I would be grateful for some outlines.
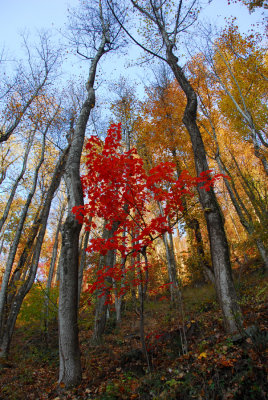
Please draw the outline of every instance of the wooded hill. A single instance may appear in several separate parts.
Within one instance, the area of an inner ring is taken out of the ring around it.
[[[52,45],[49,34],[40,33],[39,44],[34,46],[24,40],[27,57],[13,73],[4,74],[5,61],[2,57],[0,149],[1,174],[0,229],[1,264],[0,314],[1,398],[16,399],[78,398],[85,399],[189,399],[266,399],[265,370],[267,339],[266,281],[268,264],[267,241],[267,119],[267,54],[261,29],[242,35],[234,21],[229,21],[221,32],[213,33],[210,27],[200,26],[194,43],[183,44],[184,38],[196,28],[201,7],[199,1],[123,0],[82,1],[78,9],[70,11],[68,43],[88,65],[88,74],[82,87],[75,81],[63,87],[59,75],[62,53]],[[154,80],[146,86],[144,98],[138,98],[134,84],[123,78],[110,86],[114,96],[109,105],[109,121],[102,122],[107,110],[103,105],[93,112],[98,98],[96,75],[107,52],[111,58],[121,54],[133,42],[144,51],[144,63],[155,61]],[[263,2],[243,2],[251,9],[267,6]],[[141,24],[138,32],[133,27],[134,20]],[[184,49],[188,54],[187,62],[182,62]]]

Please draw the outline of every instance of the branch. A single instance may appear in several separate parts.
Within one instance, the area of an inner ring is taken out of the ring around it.
[[[146,52],[147,52],[153,56],[154,56],[160,59],[165,62],[167,62],[167,60],[163,57],[147,48],[144,46],[133,37],[129,32],[123,25],[115,13],[113,8],[110,4],[110,0],[106,0],[109,7],[114,17],[120,26],[127,35],[132,41]]]

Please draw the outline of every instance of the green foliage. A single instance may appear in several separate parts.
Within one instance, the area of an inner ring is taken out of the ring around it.
[[[139,392],[140,398],[145,399],[143,400],[155,398],[154,399],[160,398],[155,396],[161,393],[161,390],[163,386],[163,382],[162,377],[160,373],[155,373],[151,375],[144,378],[142,383],[139,388]]]
[[[47,296],[44,286],[43,288],[40,283],[34,284],[32,288],[25,298],[20,311],[18,318],[18,323],[24,325],[29,325],[33,329],[38,326],[43,329],[44,325],[43,323],[45,315],[44,316],[45,308],[45,300]],[[58,292],[59,291],[57,287],[50,289],[49,299],[50,298],[49,304],[48,323],[52,322],[57,318],[58,308],[57,306]]]
[[[106,325],[105,332],[109,334],[112,333],[114,333],[115,334],[119,332],[116,332],[117,325],[116,320],[116,314],[114,313],[110,313],[109,319],[108,317],[107,320]]]
[[[183,295],[185,302],[186,309],[189,311],[193,311],[204,312],[208,311],[217,307],[216,301],[216,297],[215,288],[210,284],[199,288],[189,287],[183,289]]]
[[[99,400],[111,400],[124,399],[128,399],[131,397],[132,389],[132,384],[135,380],[137,378],[133,378],[130,374],[125,374],[120,378],[122,379],[117,379],[108,381],[103,392],[100,397],[96,398]]]

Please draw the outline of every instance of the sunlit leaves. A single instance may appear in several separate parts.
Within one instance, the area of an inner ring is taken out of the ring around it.
[[[143,253],[146,248],[152,245],[153,241],[165,232],[172,231],[172,226],[179,218],[183,210],[181,197],[187,195],[192,197],[192,188],[199,185],[206,190],[210,189],[214,182],[220,175],[211,176],[211,171],[207,171],[197,178],[192,177],[187,171],[183,171],[180,176],[176,178],[176,164],[169,162],[161,162],[146,172],[141,159],[134,148],[127,151],[122,148],[121,142],[121,124],[111,125],[104,143],[98,137],[91,137],[86,146],[87,151],[86,162],[88,173],[81,178],[85,200],[85,204],[73,208],[73,212],[80,223],[89,224],[89,217],[102,218],[106,221],[106,229],[112,230],[116,222],[118,227],[111,238],[92,238],[87,252],[98,252],[103,255],[112,250],[119,251],[124,258],[131,254]],[[106,284],[107,277],[112,278],[116,281],[121,280],[123,272],[119,264],[111,268],[104,265],[98,272],[96,281],[89,288],[90,294],[97,290],[112,290],[111,286]],[[151,212],[151,204],[161,202],[163,211],[159,216]],[[123,237],[122,233],[125,229],[128,233],[137,232],[134,236]],[[149,266],[139,262],[139,268],[145,269]]]

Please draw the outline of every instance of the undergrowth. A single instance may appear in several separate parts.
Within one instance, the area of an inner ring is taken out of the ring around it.
[[[10,360],[3,363],[0,376],[1,399],[19,400],[30,399],[50,400],[69,399],[97,400],[136,399],[149,400],[168,399],[249,400],[263,400],[267,398],[267,369],[268,317],[266,305],[267,291],[267,281],[260,275],[256,273],[243,276],[237,284],[238,293],[245,321],[245,328],[249,326],[254,334],[238,338],[225,335],[214,289],[209,284],[199,288],[183,288],[184,320],[181,320],[179,310],[172,308],[167,300],[159,301],[152,299],[147,300],[145,315],[145,327],[148,349],[151,362],[151,372],[143,358],[140,349],[138,319],[130,304],[126,304],[126,310],[120,326],[116,326],[114,315],[109,320],[102,344],[98,346],[92,344],[91,339],[94,320],[92,310],[86,307],[82,308],[79,321],[83,371],[83,379],[79,387],[61,394],[57,393],[58,351],[57,326],[53,317],[50,322],[48,335],[45,336],[36,311],[36,320],[24,321],[21,314],[12,345]],[[183,355],[180,338],[182,328],[187,335],[188,353]]]

